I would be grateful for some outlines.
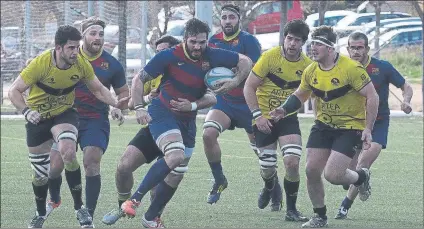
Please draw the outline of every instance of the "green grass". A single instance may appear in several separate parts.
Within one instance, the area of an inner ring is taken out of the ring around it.
[[[212,176],[204,154],[201,138],[201,125],[199,121],[196,150],[190,163],[190,169],[173,199],[166,208],[163,218],[167,227],[210,227],[227,228],[231,227],[256,228],[299,228],[301,223],[290,223],[283,220],[284,211],[277,213],[257,208],[257,196],[263,184],[259,174],[258,161],[249,146],[243,130],[227,131],[219,138],[223,152],[223,167],[230,185],[224,192],[218,204],[210,206],[206,202],[206,197],[211,185]],[[421,117],[409,117],[407,118],[393,118],[391,122],[388,149],[383,151],[373,167],[372,186],[373,194],[367,202],[356,201],[349,214],[350,220],[339,221],[332,219],[345,193],[341,186],[334,186],[326,182],[326,201],[330,227],[374,228],[396,227],[423,228],[423,122]],[[1,227],[26,227],[34,212],[35,207],[31,184],[31,171],[25,141],[24,121],[1,121]],[[140,127],[133,121],[129,121],[119,128],[113,121],[109,148],[102,161],[102,189],[95,217],[95,225],[102,228],[107,227],[100,221],[102,216],[117,205],[114,177],[116,165],[126,145]],[[62,206],[54,212],[45,223],[45,227],[55,228],[62,227],[79,227],[73,211],[72,200],[65,179],[62,186]],[[301,185],[298,198],[298,208],[306,215],[312,215],[312,209],[305,185],[305,154],[301,160]],[[147,208],[149,201],[147,196],[135,219],[123,219],[112,227],[133,228],[141,227],[140,217]],[[305,145],[312,123],[312,119],[300,119],[301,128]],[[150,166],[146,165],[135,172],[136,186]],[[283,177],[280,157],[280,178]],[[81,162],[81,151],[77,157]]]
[[[423,53],[422,52],[422,45],[415,45],[413,46],[407,46],[394,49],[389,47],[382,50],[380,54],[380,58],[389,61],[403,76],[407,77],[410,82],[420,83],[423,75],[422,57]]]

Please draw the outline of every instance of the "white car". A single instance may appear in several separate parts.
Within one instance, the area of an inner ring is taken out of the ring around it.
[[[351,11],[341,10],[336,10],[334,11],[326,11],[324,15],[324,25],[334,26],[342,19],[349,15],[356,15],[357,13]],[[307,17],[305,21],[309,26],[311,28],[320,26],[319,25],[319,13],[315,13],[308,16]]]
[[[279,46],[280,34],[279,32],[273,32],[275,33],[270,33],[260,34],[254,35],[258,40],[261,46],[261,52],[263,52],[267,50],[276,46]],[[306,53],[307,41],[304,46],[302,48],[303,52]]]
[[[389,46],[397,47],[405,45],[419,44],[423,41],[422,32],[422,27],[413,27],[415,28],[411,28],[394,30],[388,32],[379,37],[379,43],[380,47]],[[369,45],[371,50],[378,51],[375,48],[373,40],[371,40]]]
[[[143,65],[141,62],[141,47],[142,47],[140,43],[127,43],[126,46],[126,70],[127,80],[131,81],[134,75],[135,74],[142,69],[154,55],[154,51],[152,49],[149,44],[146,44],[146,61]],[[118,44],[113,50],[111,55],[118,59]]]

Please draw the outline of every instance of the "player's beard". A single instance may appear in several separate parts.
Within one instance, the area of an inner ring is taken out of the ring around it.
[[[82,44],[86,47],[88,52],[90,52],[91,55],[96,55],[100,53],[102,51],[103,45],[104,42],[100,41],[95,41],[89,42],[86,37],[84,40],[84,44]]]
[[[67,57],[63,52],[61,55],[61,58],[66,64],[71,65],[75,64],[77,57],[77,55],[75,55],[75,58],[71,58],[71,56]]]
[[[189,47],[186,41],[185,45],[187,49],[187,52],[191,59],[198,60],[203,56],[205,49],[200,48],[199,50],[191,49]],[[195,57],[194,52],[199,52],[199,55],[195,54],[197,55]]]
[[[233,28],[231,29],[232,30],[227,32],[226,28],[228,25],[224,26],[226,27],[223,26],[221,26],[222,30],[227,37],[234,35],[238,30],[239,28],[240,22],[239,22],[234,26],[229,25]]]

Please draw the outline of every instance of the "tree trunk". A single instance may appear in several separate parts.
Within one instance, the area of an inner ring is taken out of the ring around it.
[[[375,8],[376,22],[375,37],[374,44],[375,50],[379,50],[380,48],[379,42],[380,30],[380,20],[381,6],[382,2],[377,1],[373,1],[373,3],[372,3]],[[381,52],[377,51],[374,56],[379,59],[380,53]]]
[[[325,14],[327,6],[327,1],[320,1],[319,4],[319,26],[324,25]]]
[[[127,13],[126,15],[127,7],[127,1],[119,1],[118,4],[118,11],[119,15],[118,19],[119,31],[118,55],[118,59],[120,63],[121,63],[123,67],[125,72],[126,72],[126,43],[127,23]]]
[[[280,15],[281,13],[280,24],[280,33],[279,42],[280,46],[282,46],[284,42],[284,34],[283,36],[284,31],[284,27],[287,22],[287,16],[288,6],[288,2],[284,1],[281,1],[281,10]]]

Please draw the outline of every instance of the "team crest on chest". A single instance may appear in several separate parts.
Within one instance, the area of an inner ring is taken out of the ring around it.
[[[379,68],[372,68],[371,71],[372,74],[379,74]]]
[[[104,70],[108,70],[109,68],[109,63],[107,62],[101,62],[100,67]]]
[[[77,81],[81,78],[77,75],[73,75],[69,78],[73,81]]]
[[[203,71],[206,71],[210,69],[210,63],[208,61],[204,61],[204,63],[203,61],[201,66]]]
[[[331,79],[331,84],[335,86],[338,86],[340,83],[339,79],[335,78]]]
[[[303,71],[301,70],[297,70],[296,73],[297,76],[300,77],[302,76]]]
[[[230,43],[234,46],[235,46],[239,44],[239,39],[235,39]]]

